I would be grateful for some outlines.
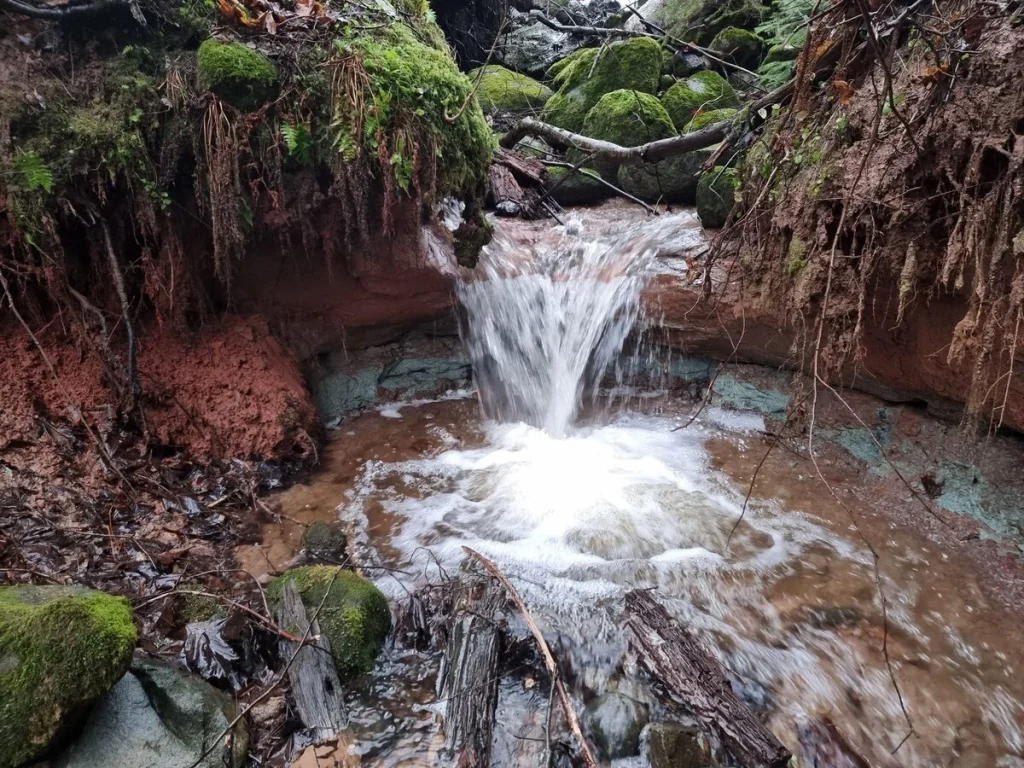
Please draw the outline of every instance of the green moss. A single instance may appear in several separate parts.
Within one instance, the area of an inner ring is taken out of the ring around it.
[[[600,51],[600,48],[584,48],[575,51],[551,65],[545,73],[545,79],[553,81],[555,85],[559,86],[572,76],[572,69],[578,66],[585,67],[588,71],[594,60]]]
[[[675,135],[675,129],[668,115],[656,97],[650,94],[631,90],[617,90],[604,95],[587,114],[582,127],[583,135],[627,147],[636,146]],[[616,163],[604,162],[596,165],[603,172],[614,172]],[[574,160],[574,153],[570,153],[569,159]]]
[[[722,30],[729,27],[751,29],[762,22],[770,13],[769,7],[755,0],[667,0],[656,14],[655,20],[661,23],[671,35],[703,45],[707,44]]]
[[[736,193],[740,187],[740,179],[735,169],[717,166],[700,176],[696,192],[696,206],[698,215],[705,228],[717,228],[724,225],[736,199]]]
[[[678,82],[665,92],[661,98],[662,104],[676,126],[687,126],[697,113],[721,109],[738,107],[740,103],[735,91],[725,78],[712,71],[704,71],[695,74],[684,80]]]
[[[717,33],[708,48],[724,59],[747,69],[756,69],[761,60],[764,47],[764,42],[760,36],[747,30],[736,27],[728,27]]]
[[[181,624],[206,622],[225,615],[224,608],[220,602],[212,598],[193,594],[185,594],[180,596],[177,608],[177,618]],[[203,591],[203,585],[192,583],[180,585],[181,589],[186,590]]]
[[[237,42],[222,42],[211,38],[203,42],[198,51],[198,74],[200,86],[209,90],[228,103],[242,110],[250,111],[260,107],[276,95],[278,84],[278,74],[276,66],[264,56]]]
[[[732,120],[738,113],[736,109],[728,108],[719,109],[701,112],[697,114],[682,128],[681,133],[691,133],[713,124],[725,121]]]
[[[287,582],[291,580],[310,614],[323,604],[316,619],[331,646],[331,655],[340,676],[347,678],[370,670],[390,629],[391,619],[387,599],[372,583],[352,572],[335,567],[322,565],[294,568],[274,580],[267,589],[268,596],[275,602],[279,600]]]
[[[15,768],[42,754],[61,728],[69,725],[84,712],[85,707],[114,684],[124,674],[130,662],[136,638],[130,607],[126,600],[82,588],[18,586],[0,588],[0,746],[0,768]]]
[[[339,564],[344,560],[347,543],[345,534],[335,525],[322,521],[314,521],[304,530],[302,538],[302,546],[309,561],[333,564]]]
[[[777,44],[771,46],[768,50],[762,63],[767,64],[781,62],[790,62],[794,61],[798,58],[800,51],[800,47],[790,44]]]
[[[807,262],[806,256],[807,246],[806,242],[800,238],[794,236],[790,242],[787,254],[786,275],[789,279],[795,279],[805,267]]]
[[[204,36],[208,34],[216,19],[216,5],[215,0],[186,0],[176,9],[177,20],[186,38]]]
[[[485,113],[500,112],[520,112],[535,109],[540,109],[553,93],[550,88],[531,78],[497,65],[490,65],[467,73],[471,80],[480,79],[476,94],[481,107]]]
[[[574,56],[572,61],[558,72],[554,79],[558,90],[547,103],[541,117],[546,121],[568,130],[579,131],[589,111],[607,93],[626,89],[651,94],[656,93],[659,87],[662,65],[661,47],[654,40],[647,38],[637,38],[599,49],[586,49]]]
[[[463,221],[454,233],[455,252],[457,261],[460,265],[471,269],[476,266],[480,252],[485,245],[490,242],[493,236],[493,228],[479,205],[472,205],[467,207]]]

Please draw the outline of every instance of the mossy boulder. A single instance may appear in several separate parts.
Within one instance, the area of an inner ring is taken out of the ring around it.
[[[735,169],[717,166],[701,175],[696,189],[696,209],[704,228],[718,228],[724,225],[735,202],[736,194],[740,187],[740,179]]]
[[[278,602],[287,583],[292,581],[310,616],[322,605],[316,619],[330,645],[332,658],[339,675],[344,679],[370,671],[391,626],[391,618],[387,599],[372,583],[353,572],[326,565],[313,565],[291,569],[271,582],[267,591],[272,603]]]
[[[692,133],[700,130],[710,125],[730,120],[734,118],[738,112],[735,108],[724,108],[707,111],[703,111],[695,115],[688,123],[681,127],[680,133]]]
[[[237,42],[224,42],[211,38],[203,42],[198,51],[198,74],[200,86],[212,92],[224,101],[241,110],[251,111],[266,103],[276,95],[278,87],[278,72],[276,66],[263,55]]]
[[[648,202],[681,203],[691,205],[695,202],[700,168],[714,152],[710,147],[689,152],[652,164],[640,164],[620,167],[618,171],[617,184],[625,191]]]
[[[347,542],[345,534],[335,525],[322,521],[315,521],[308,526],[303,533],[302,540],[302,547],[309,562],[315,563],[340,564],[345,558]]]
[[[753,71],[760,63],[763,56],[764,42],[762,38],[756,34],[747,30],[736,27],[729,27],[716,34],[708,49],[717,54],[724,60]]]
[[[555,166],[546,169],[545,176],[545,183],[550,193],[551,198],[562,205],[585,205],[605,199],[609,196],[610,190],[600,179],[596,178],[597,172],[591,169],[579,169],[586,172],[572,172],[567,168]]]
[[[661,102],[674,124],[681,127],[687,125],[697,113],[726,108],[737,108],[740,103],[735,91],[726,79],[713,71],[704,71],[695,74],[675,84],[662,95]]]
[[[753,0],[662,0],[651,13],[654,21],[662,25],[670,35],[706,46],[721,30],[730,27],[752,29],[766,19],[771,13],[769,5]]]
[[[651,94],[633,90],[617,90],[604,95],[587,114],[582,129],[584,136],[604,140],[626,147],[630,147],[673,136],[675,132],[674,124],[657,98]]]
[[[506,112],[521,112],[541,108],[554,93],[549,87],[527,76],[498,65],[489,65],[467,73],[471,80],[480,79],[476,94],[478,102],[485,113]]]
[[[65,730],[75,725],[92,702],[109,689],[122,677],[130,664],[136,639],[131,609],[127,600],[80,587],[46,586],[0,587],[0,768],[15,768],[43,754]]]
[[[636,38],[603,48],[587,49],[577,52],[569,63],[558,70],[553,80],[558,90],[548,101],[541,116],[544,121],[577,133],[582,127],[586,116],[603,96],[614,91],[629,90],[650,94],[656,93],[659,86],[662,67],[661,47],[650,38]]]

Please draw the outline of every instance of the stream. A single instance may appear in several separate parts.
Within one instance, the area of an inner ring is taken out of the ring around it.
[[[616,691],[645,704],[652,723],[666,714],[625,658],[622,596],[632,588],[654,589],[658,599],[731,669],[733,687],[795,754],[806,753],[813,723],[827,717],[873,766],[1020,767],[1024,753],[1024,619],[986,601],[968,565],[913,533],[860,513],[872,505],[909,503],[875,494],[866,473],[845,472],[827,492],[806,459],[779,450],[763,463],[765,423],[758,414],[704,406],[668,394],[649,379],[633,380],[653,352],[630,340],[658,318],[646,316],[640,292],[672,238],[694,238],[692,216],[684,212],[634,226],[610,216],[601,223],[530,229],[530,237],[499,239],[487,249],[476,274],[457,289],[464,318],[463,336],[476,376],[476,391],[453,391],[443,398],[382,406],[342,422],[316,477],[278,497],[284,523],[267,536],[265,557],[282,562],[297,548],[303,522],[339,517],[352,533],[350,541],[380,588],[397,603],[419,586],[457,575],[467,545],[493,560],[517,587],[565,669],[579,712],[604,692]],[[391,647],[383,654],[375,673],[348,693],[354,750],[370,766],[434,765],[441,740],[434,683],[439,659],[432,654]],[[501,683],[493,765],[539,766],[547,691],[530,678],[510,676]],[[619,766],[649,766],[647,757],[616,760]],[[746,506],[744,499],[754,471],[759,481]]]

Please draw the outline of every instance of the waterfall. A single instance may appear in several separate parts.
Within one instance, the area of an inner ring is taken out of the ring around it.
[[[567,436],[587,392],[593,392],[618,355],[641,314],[640,296],[658,248],[657,229],[633,227],[609,238],[586,240],[578,224],[572,221],[550,239],[527,248],[499,239],[487,246],[473,277],[458,284],[457,294],[465,313],[463,332],[485,416],[502,423],[524,422],[557,437]]]

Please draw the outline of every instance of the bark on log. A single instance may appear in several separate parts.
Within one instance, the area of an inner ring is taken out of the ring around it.
[[[278,613],[279,625],[298,635],[305,635],[308,626],[310,638],[316,638],[314,642],[308,642],[296,652],[296,644],[286,640],[281,641],[282,658],[290,658],[294,652],[296,656],[288,669],[288,676],[297,711],[304,725],[313,732],[314,743],[320,744],[333,738],[348,725],[343,706],[341,683],[333,663],[327,639],[321,634],[317,621],[313,621],[311,626],[304,606],[292,582],[285,584]]]
[[[633,591],[626,595],[627,622],[633,634],[632,642],[641,664],[670,697],[698,718],[703,726],[715,732],[743,768],[785,768],[792,755],[733,692],[723,673],[719,662],[709,653],[645,591]]]
[[[520,207],[525,203],[525,197],[523,191],[510,170],[505,165],[492,164],[489,170],[488,179],[490,203],[497,206],[503,203],[510,203]]]
[[[542,183],[542,175],[544,171],[544,164],[537,159],[523,157],[505,148],[498,148],[494,158],[495,163],[508,167],[519,180],[538,185]]]
[[[462,604],[454,619],[438,679],[438,696],[446,705],[444,720],[445,739],[443,752],[455,765],[490,766],[493,724],[498,695],[503,635],[498,623],[505,602],[503,590],[489,579],[479,589],[478,593]]]

